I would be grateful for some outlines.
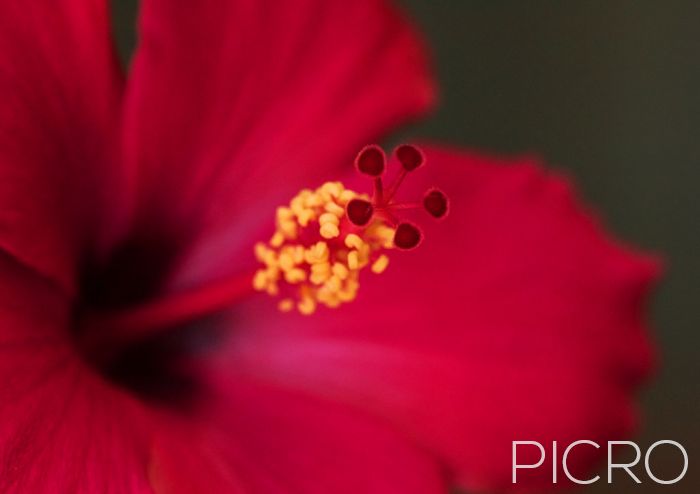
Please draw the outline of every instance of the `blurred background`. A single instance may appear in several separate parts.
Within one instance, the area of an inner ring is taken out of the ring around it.
[[[579,493],[700,493],[700,488],[700,400],[700,197],[700,1],[590,0],[576,2],[504,0],[400,0],[429,40],[442,87],[442,105],[432,118],[403,132],[401,138],[421,137],[499,152],[537,152],[551,165],[575,177],[584,198],[604,217],[608,226],[622,238],[645,249],[664,254],[668,272],[652,306],[657,339],[662,351],[662,370],[644,396],[644,429],[637,441],[644,450],[656,440],[673,439],[684,445],[691,459],[688,474],[680,483],[669,486],[657,485],[641,473],[642,485],[620,481],[608,486],[603,480]],[[127,59],[133,48],[136,0],[113,1],[115,30],[121,54]],[[677,449],[660,447],[654,454],[652,465],[657,476],[670,479],[679,474],[682,459]]]

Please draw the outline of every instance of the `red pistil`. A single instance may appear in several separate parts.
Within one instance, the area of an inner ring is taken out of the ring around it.
[[[439,219],[443,218],[449,213],[449,200],[443,192],[436,188],[429,189],[425,194],[421,202],[407,203],[394,203],[394,197],[408,174],[423,166],[426,161],[423,152],[415,146],[405,144],[397,147],[394,153],[396,161],[400,164],[401,168],[393,184],[384,192],[382,177],[386,167],[386,157],[383,151],[376,145],[367,146],[361,150],[355,161],[355,165],[359,172],[370,177],[374,180],[374,193],[371,201],[356,199],[350,201],[346,207],[347,216],[351,223],[362,228],[370,223],[375,214],[379,214],[396,229],[394,244],[401,249],[413,249],[421,243],[423,234],[418,226],[398,219],[397,211],[422,208],[434,218]]]

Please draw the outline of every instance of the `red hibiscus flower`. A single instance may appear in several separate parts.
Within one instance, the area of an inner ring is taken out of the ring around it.
[[[388,164],[375,146],[360,155],[357,168],[374,178],[375,193],[351,176],[353,155],[366,144],[431,107],[434,90],[416,34],[380,0],[142,1],[140,45],[127,78],[113,55],[105,0],[6,0],[0,7],[0,366],[0,493],[445,493],[451,486],[498,490],[511,487],[511,440],[619,440],[634,429],[633,393],[650,368],[652,359],[644,322],[644,302],[656,270],[653,262],[612,242],[577,203],[565,180],[550,175],[530,160],[500,160],[429,146],[400,148]],[[548,476],[533,471],[518,487],[547,485]],[[596,459],[581,450],[571,470],[581,472]],[[392,188],[390,174],[399,171],[400,189]]]

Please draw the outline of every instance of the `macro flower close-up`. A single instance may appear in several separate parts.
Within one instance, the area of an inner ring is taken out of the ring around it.
[[[635,396],[656,365],[647,319],[647,299],[659,274],[658,260],[614,239],[578,197],[569,180],[530,156],[503,157],[422,141],[380,147],[387,135],[433,110],[439,94],[428,52],[418,32],[396,7],[382,0],[205,0],[197,2],[141,0],[138,21],[138,45],[128,68],[123,67],[114,49],[107,0],[4,0],[0,8],[0,493],[215,493],[270,494],[507,492],[551,489],[551,468],[529,472],[518,486],[511,483],[512,440],[568,443],[629,438],[639,427]],[[599,466],[604,449],[580,448],[567,467],[581,478]]]

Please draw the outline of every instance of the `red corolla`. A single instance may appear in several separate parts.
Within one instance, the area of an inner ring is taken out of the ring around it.
[[[389,130],[431,108],[435,90],[418,37],[396,12],[379,0],[259,0],[142,0],[138,48],[128,76],[123,74],[111,47],[106,0],[5,0],[0,9],[0,493],[446,493],[453,485],[478,490],[510,489],[512,440],[560,441],[621,439],[635,428],[634,392],[653,362],[645,325],[645,300],[656,273],[654,261],[615,244],[576,202],[567,182],[526,159],[501,160],[432,146],[401,146],[388,158],[373,143]],[[543,487],[550,477],[533,471],[517,488]],[[580,473],[597,459],[581,451],[569,468]]]

